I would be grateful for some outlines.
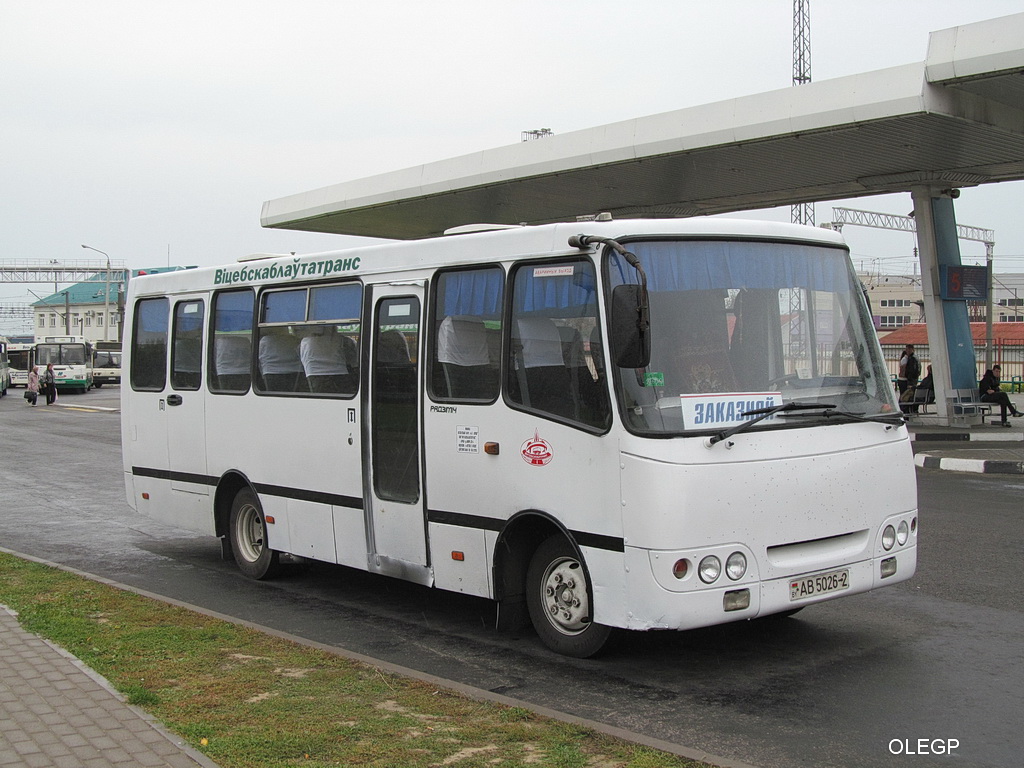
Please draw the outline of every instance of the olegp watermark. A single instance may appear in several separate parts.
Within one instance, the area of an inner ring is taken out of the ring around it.
[[[888,747],[889,752],[894,755],[952,755],[960,746],[960,740],[955,738],[898,738],[889,740]]]

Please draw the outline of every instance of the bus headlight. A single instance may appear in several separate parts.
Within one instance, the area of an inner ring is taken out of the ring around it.
[[[885,550],[888,551],[892,549],[896,540],[896,533],[895,528],[891,525],[887,525],[884,529],[882,535],[882,545]]]
[[[897,543],[901,546],[905,545],[907,543],[909,536],[909,527],[907,521],[901,521],[897,527],[896,536]]]
[[[698,569],[700,579],[705,583],[710,584],[716,581],[721,576],[721,562],[717,556],[709,555],[701,560]]]
[[[734,581],[741,579],[745,575],[747,567],[747,562],[745,556],[742,552],[737,551],[732,553],[727,559],[725,568],[727,577]]]

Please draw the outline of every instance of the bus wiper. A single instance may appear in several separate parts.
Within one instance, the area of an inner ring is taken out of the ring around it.
[[[809,403],[792,401],[780,405],[745,411],[742,416],[756,416],[756,418],[745,421],[721,432],[711,437],[708,442],[708,448],[736,434],[746,431],[757,423],[776,414],[790,411],[832,409],[836,408],[836,404]]]
[[[887,424],[899,425],[905,423],[905,418],[901,413],[893,412],[886,412],[871,414],[864,414],[851,412],[842,410],[836,410],[834,407],[820,414],[816,414],[826,419],[836,417],[846,418],[857,421],[872,422]],[[784,414],[790,416],[803,416],[812,414],[800,413]]]

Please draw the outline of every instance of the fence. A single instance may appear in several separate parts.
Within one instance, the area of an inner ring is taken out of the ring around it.
[[[993,364],[1001,365],[1001,381],[1005,384],[1024,381],[1024,346],[1016,339],[1012,344],[995,339],[993,351]],[[882,343],[882,350],[890,374],[894,376],[898,373],[898,362],[905,348],[903,344],[889,345]],[[929,344],[915,344],[915,354],[920,362],[923,376],[930,361]],[[985,362],[986,352],[984,346],[975,346],[977,374],[976,378],[980,381],[986,369]]]

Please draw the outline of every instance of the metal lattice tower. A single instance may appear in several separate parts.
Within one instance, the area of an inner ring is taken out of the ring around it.
[[[811,83],[810,15],[809,10],[810,0],[794,0],[793,7],[793,67],[792,82],[794,86]],[[801,224],[814,225],[815,220],[813,203],[801,203],[791,206],[791,222]]]

